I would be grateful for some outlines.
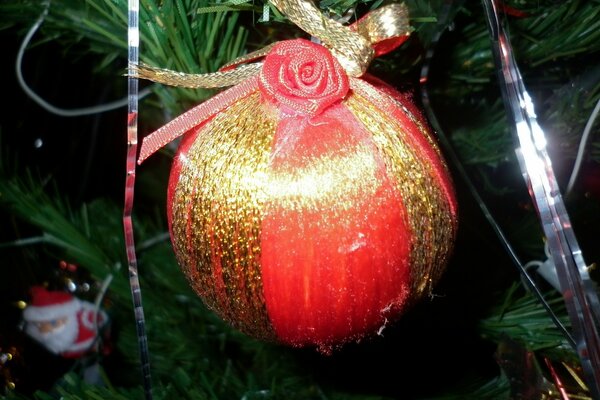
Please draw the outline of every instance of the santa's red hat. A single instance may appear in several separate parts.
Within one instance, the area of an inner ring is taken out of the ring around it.
[[[42,286],[35,286],[30,289],[31,297],[31,303],[24,309],[23,316],[26,321],[47,321],[72,316],[80,309],[80,301],[69,293],[60,291],[50,291]]]

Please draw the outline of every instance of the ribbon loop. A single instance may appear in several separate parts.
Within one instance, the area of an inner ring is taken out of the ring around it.
[[[376,58],[393,50],[402,44],[409,36],[412,30],[409,24],[409,12],[407,6],[403,3],[390,4],[368,13],[356,23],[349,27],[351,29],[356,30],[360,35],[367,39],[374,49]]]

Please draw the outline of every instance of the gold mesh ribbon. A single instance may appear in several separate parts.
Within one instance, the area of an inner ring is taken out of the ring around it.
[[[188,74],[165,69],[158,68],[142,64],[135,68],[136,77],[167,85],[191,88],[218,88],[235,85],[257,74],[263,63],[253,63],[251,64],[243,64],[232,70],[201,74]]]
[[[294,23],[312,36],[318,38],[335,56],[349,76],[356,77],[363,75],[374,57],[388,51],[377,51],[377,45],[395,38],[405,37],[410,34],[408,10],[405,4],[391,4],[369,13],[355,24],[349,27],[323,15],[311,0],[270,0],[274,5]],[[132,66],[133,76],[168,85],[192,88],[215,88],[235,85],[258,73],[262,64],[255,61],[265,56],[274,44],[239,58],[221,68],[218,72],[203,74],[190,74],[152,67],[144,64]]]
[[[383,53],[382,51],[377,51],[377,47],[382,47],[386,41],[406,36],[410,34],[411,30],[409,23],[409,14],[408,9],[404,3],[394,3],[370,12],[356,24],[353,28],[372,45],[376,47],[376,56]]]

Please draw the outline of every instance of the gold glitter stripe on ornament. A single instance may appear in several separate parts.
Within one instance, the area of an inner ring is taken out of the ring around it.
[[[215,310],[233,326],[253,336],[272,340],[274,336],[265,307],[260,266],[260,231],[266,187],[267,169],[273,136],[276,128],[274,116],[262,108],[259,94],[253,94],[234,104],[216,116],[202,130],[185,156],[173,202],[173,241],[178,260],[196,292],[203,298],[208,307]]]
[[[410,145],[411,141],[407,137],[407,133],[399,123],[375,107],[371,100],[354,93],[345,102],[349,109],[370,132],[385,161],[388,173],[392,177],[397,189],[400,193],[407,212],[408,224],[412,230],[411,255],[410,261],[412,282],[411,287],[416,298],[425,293],[430,294],[434,283],[438,280],[442,273],[452,246],[455,233],[455,222],[452,217],[448,203],[441,187],[435,178],[435,174],[427,160],[421,155],[416,153],[416,148]]]
[[[418,129],[423,135],[429,144],[433,149],[440,159],[443,159],[443,156],[436,140],[434,139],[433,132],[424,126],[421,118],[415,115],[406,107],[399,101],[395,98],[391,96],[387,97],[410,118],[409,119],[418,127]],[[446,163],[442,162],[442,166],[447,173],[449,171]]]
[[[375,148],[364,145],[357,145],[342,151],[337,148],[333,148],[321,155],[309,157],[305,166],[300,166],[291,171],[288,167],[282,171],[271,171],[268,180],[267,198],[272,201],[284,210],[312,212],[327,210],[328,213],[335,213],[353,208],[357,199],[363,199],[373,195],[381,186],[381,182],[377,177],[377,160],[374,154]],[[336,217],[330,218],[335,221]]]

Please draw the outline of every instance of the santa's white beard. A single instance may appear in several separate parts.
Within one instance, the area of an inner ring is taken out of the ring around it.
[[[50,332],[42,333],[34,323],[26,323],[25,330],[26,333],[45,347],[51,352],[55,354],[59,354],[70,349],[75,342],[78,335],[78,319],[76,315],[68,317],[65,323],[61,326],[56,328]]]

